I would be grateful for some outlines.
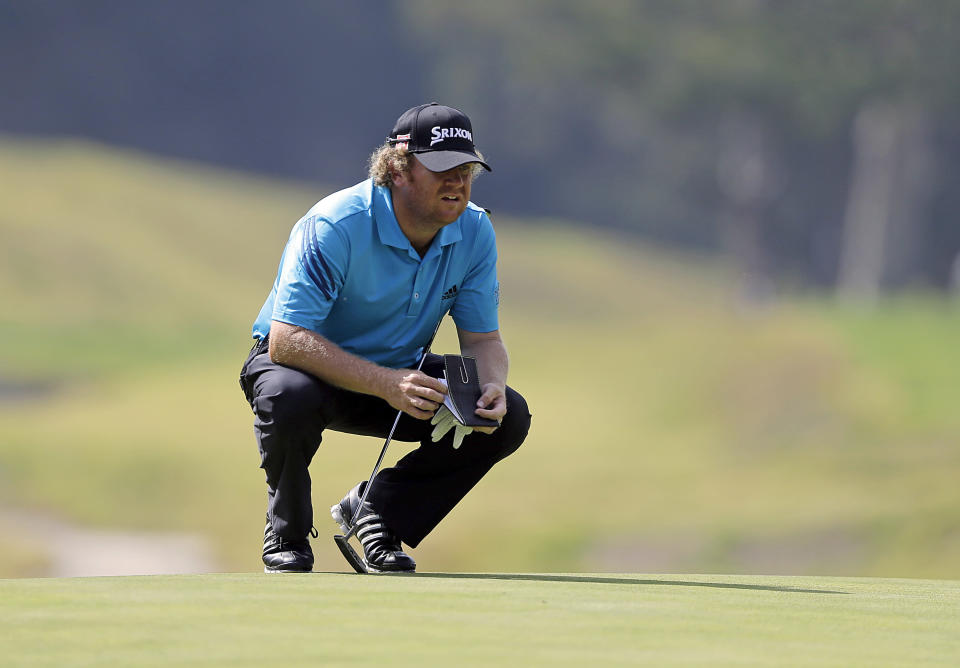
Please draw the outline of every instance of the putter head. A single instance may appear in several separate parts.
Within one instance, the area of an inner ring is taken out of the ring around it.
[[[353,567],[356,572],[365,574],[369,572],[364,561],[354,549],[345,535],[334,535],[334,541],[349,564]]]

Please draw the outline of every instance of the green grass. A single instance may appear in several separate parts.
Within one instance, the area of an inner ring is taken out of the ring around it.
[[[426,573],[407,577],[369,577],[341,574],[273,576],[250,574],[0,581],[0,652],[6,665],[57,666],[111,665],[142,666],[378,665],[419,666],[615,665],[954,666],[960,653],[960,586],[957,582],[835,578],[662,575],[460,574]]]
[[[422,568],[454,571],[705,572],[960,578],[960,418],[955,408],[960,402],[960,307],[924,294],[893,300],[865,312],[822,299],[786,299],[760,310],[739,303],[728,268],[714,260],[631,244],[586,228],[495,216],[501,255],[502,323],[512,360],[510,382],[527,396],[535,419],[529,439],[519,452],[494,470],[414,554]],[[8,343],[0,349],[2,376],[51,383],[57,390],[40,400],[0,402],[0,505],[47,511],[81,525],[195,531],[211,538],[224,570],[256,571],[265,494],[248,411],[236,382],[252,321],[269,288],[290,226],[324,191],[78,144],[0,142],[0,180],[13,195],[0,200],[0,325]],[[342,569],[323,510],[367,474],[381,443],[330,434],[312,466],[321,542],[314,544],[320,570]],[[30,546],[0,533],[0,575],[24,575]],[[447,322],[435,348],[455,349],[453,327]],[[394,444],[388,459],[402,456],[407,446]],[[496,183],[480,180],[476,197]]]

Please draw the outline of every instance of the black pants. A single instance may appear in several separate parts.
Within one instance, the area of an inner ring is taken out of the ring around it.
[[[271,362],[265,340],[254,346],[241,370],[240,383],[255,415],[254,427],[268,488],[268,517],[275,531],[284,538],[303,539],[313,525],[309,465],[321,442],[324,429],[385,439],[398,412],[382,399],[337,388],[305,372]],[[453,430],[437,443],[430,438],[433,427],[428,420],[419,420],[403,413],[394,434],[393,440],[422,443],[419,447],[400,459],[394,467],[382,469],[376,477],[367,499],[404,543],[415,548],[470,490],[494,464],[515,451],[527,436],[531,418],[524,397],[507,387],[507,412],[500,427],[491,435],[475,432],[467,436],[459,449],[452,448]],[[442,356],[429,354],[421,369],[433,377],[442,376]]]

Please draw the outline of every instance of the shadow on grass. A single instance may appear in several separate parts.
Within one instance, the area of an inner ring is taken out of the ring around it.
[[[578,582],[597,584],[633,585],[644,586],[677,586],[766,591],[791,593],[828,594],[849,594],[847,592],[819,589],[810,589],[779,586],[772,586],[738,583],[699,582],[691,581],[644,579],[582,575],[516,574],[448,573],[415,573],[412,577],[450,579],[474,579],[569,583]]]

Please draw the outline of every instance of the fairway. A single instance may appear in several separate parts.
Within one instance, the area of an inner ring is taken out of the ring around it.
[[[960,583],[952,581],[767,576],[583,574],[461,574],[425,573],[397,578],[324,573],[307,575],[226,574],[193,576],[0,580],[0,653],[4,665],[59,666],[106,665],[138,666],[397,665],[712,665],[875,666],[935,665],[954,666],[960,661]]]

